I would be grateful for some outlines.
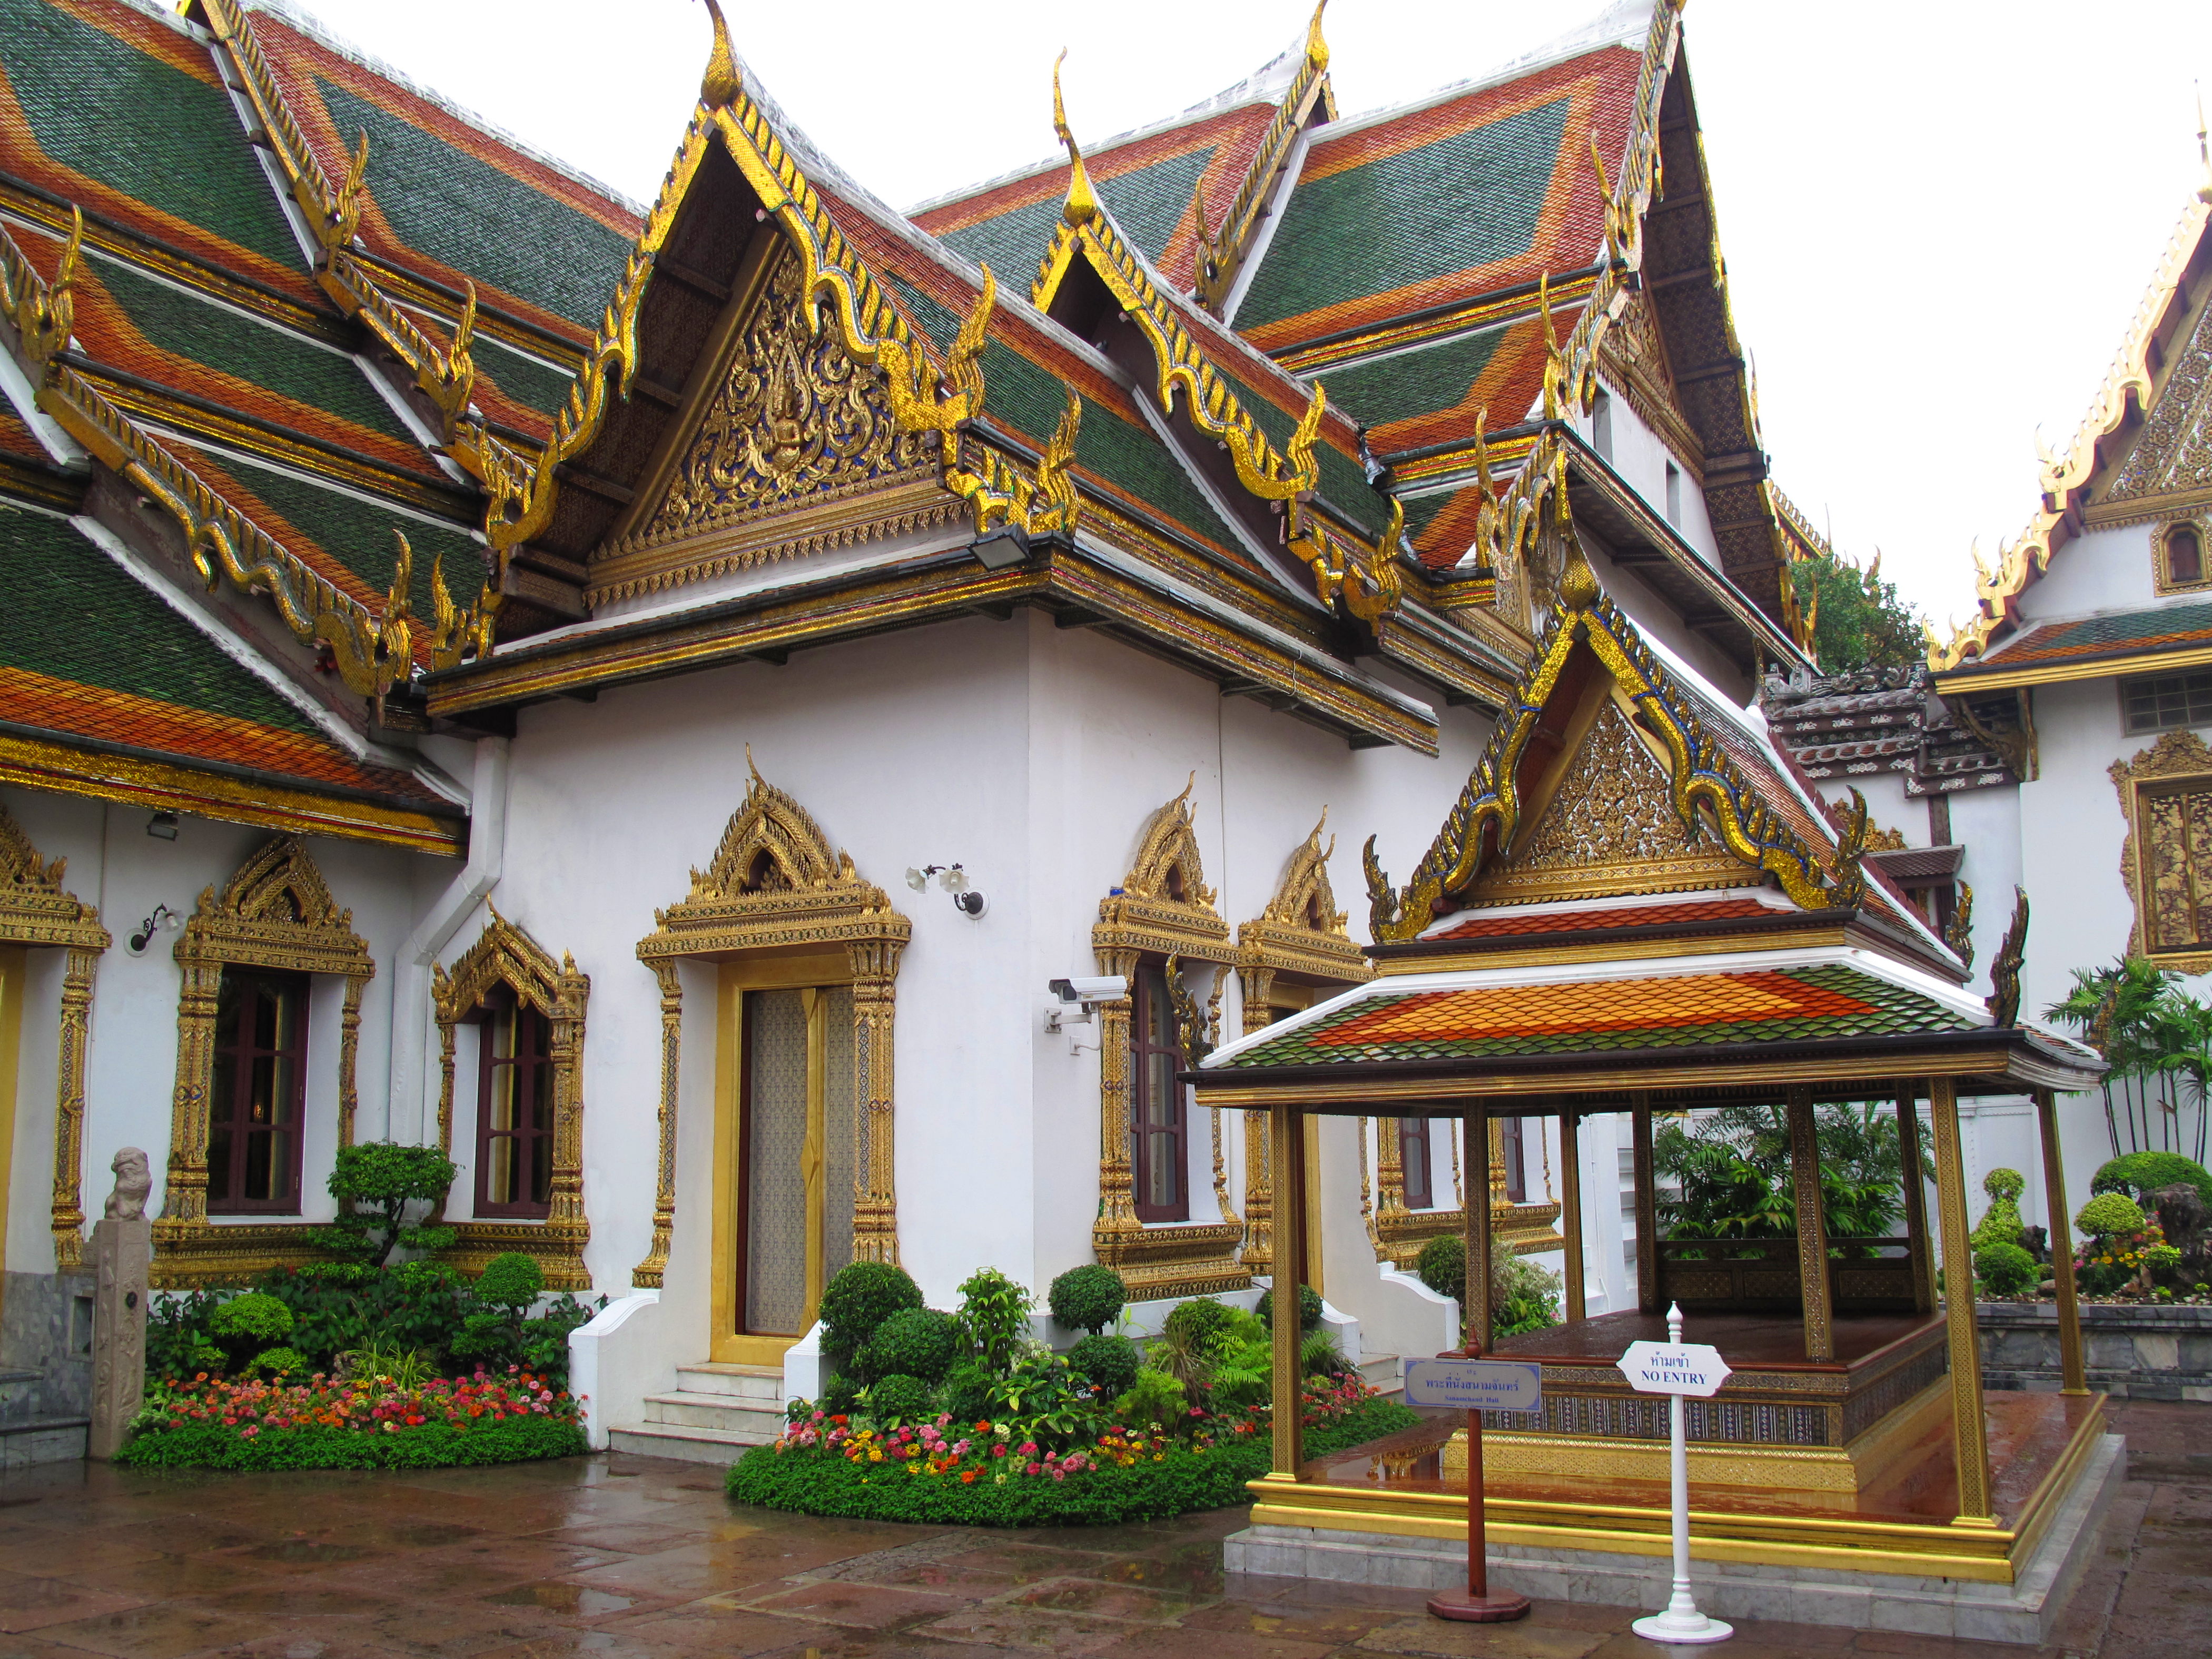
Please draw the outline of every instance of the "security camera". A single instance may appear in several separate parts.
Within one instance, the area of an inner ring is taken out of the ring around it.
[[[1094,1004],[1122,997],[1127,994],[1127,981],[1123,975],[1060,978],[1050,981],[1049,988],[1063,1002]]]

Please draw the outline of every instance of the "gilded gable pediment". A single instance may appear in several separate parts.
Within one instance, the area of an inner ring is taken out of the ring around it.
[[[2197,502],[2212,492],[2212,301],[2201,308],[2185,346],[2178,354],[2118,473],[2100,503],[2142,502],[2147,507]]]

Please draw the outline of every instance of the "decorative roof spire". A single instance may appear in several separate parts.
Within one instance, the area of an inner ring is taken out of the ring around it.
[[[1322,33],[1322,15],[1328,0],[1318,0],[1310,24],[1306,42],[1306,58],[1316,72],[1326,69],[1329,62],[1329,50]]]
[[[711,107],[725,107],[735,101],[742,88],[742,77],[732,46],[726,20],[717,0],[704,0],[712,21],[714,38],[709,60],[702,76],[701,97]]]
[[[1054,64],[1053,79],[1054,133],[1070,154],[1072,167],[1071,181],[1062,215],[1067,223],[1078,225],[1087,223],[1097,216],[1097,204],[1080,151],[1066,120],[1060,80],[1060,67],[1067,54],[1064,47]]]
[[[2197,135],[2199,140],[2200,161],[2206,176],[2197,192],[2199,200],[2212,204],[2212,149],[2207,149],[2207,126],[2200,84],[2197,92],[2198,125]]]

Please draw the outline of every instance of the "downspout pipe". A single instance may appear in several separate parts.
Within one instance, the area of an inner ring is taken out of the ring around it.
[[[392,1140],[422,1145],[428,1127],[426,1074],[428,1034],[432,1017],[431,971],[436,958],[501,878],[511,744],[505,737],[489,736],[477,739],[471,784],[469,853],[464,867],[437,897],[402,950],[394,978],[392,1006],[387,1135]]]

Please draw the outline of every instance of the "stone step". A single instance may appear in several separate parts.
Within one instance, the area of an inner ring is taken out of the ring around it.
[[[711,1362],[678,1365],[678,1389],[687,1393],[721,1395],[767,1404],[781,1410],[786,1400],[782,1368]]]
[[[726,1466],[735,1462],[746,1450],[763,1441],[751,1434],[649,1422],[613,1426],[609,1432],[611,1449],[641,1455]]]
[[[1399,1356],[1368,1354],[1363,1357],[1358,1368],[1363,1380],[1387,1397],[1395,1397],[1403,1392],[1402,1370]]]
[[[0,1471],[13,1471],[40,1464],[82,1461],[88,1455],[89,1419],[53,1418],[12,1423],[0,1427]]]
[[[648,1424],[716,1430],[751,1435],[757,1443],[775,1439],[782,1431],[786,1420],[782,1407],[726,1395],[679,1390],[645,1396],[643,1418]]]

